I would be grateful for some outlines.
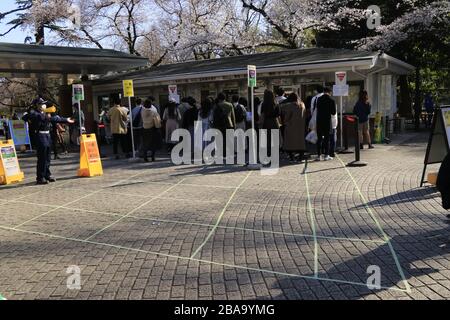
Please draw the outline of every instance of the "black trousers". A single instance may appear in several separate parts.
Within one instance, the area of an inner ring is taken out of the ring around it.
[[[319,133],[318,131],[318,137],[317,148],[318,154],[319,156],[323,154],[325,155],[329,155],[330,141],[330,134],[328,133]]]
[[[51,149],[52,144],[50,134],[39,134],[37,141],[37,159],[38,157],[37,166],[37,181],[40,181],[46,179],[48,180],[51,176],[50,168],[51,162]]]
[[[124,134],[113,134],[113,149],[114,155],[118,155],[118,147],[120,143],[121,148],[123,153],[127,153],[127,136]]]

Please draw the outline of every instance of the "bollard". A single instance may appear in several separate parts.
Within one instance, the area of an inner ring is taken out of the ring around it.
[[[365,162],[362,162],[361,159],[360,139],[359,130],[359,118],[356,116],[354,116],[355,121],[354,122],[354,127],[356,136],[355,141],[355,161],[351,162],[346,165],[349,167],[363,167],[369,165]]]
[[[337,152],[337,153],[342,154],[349,154],[353,153],[353,152],[349,150],[349,136],[348,138],[349,127],[351,126],[351,122],[353,122],[353,118],[347,114],[344,114],[344,123],[340,124],[340,130],[341,128],[344,132],[343,138],[344,148],[344,149]]]

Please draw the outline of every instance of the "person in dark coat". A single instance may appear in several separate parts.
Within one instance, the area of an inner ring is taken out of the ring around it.
[[[266,90],[264,94],[264,99],[262,104],[261,113],[260,124],[261,128],[267,130],[267,153],[268,157],[271,157],[272,143],[272,130],[279,130],[280,128],[279,118],[281,113],[279,105],[276,103],[274,94],[271,90]]]
[[[444,209],[449,210],[450,210],[450,153],[449,153],[444,160],[439,171],[437,182],[437,187],[441,194],[442,198],[442,204]],[[450,215],[446,216],[450,219]]]
[[[300,154],[299,160],[302,161],[306,147],[305,137],[306,113],[306,109],[304,103],[301,101],[296,93],[292,93],[283,103],[283,107],[281,109],[281,119],[285,130],[283,142],[283,150],[287,152],[291,162],[295,162],[295,154],[298,153]]]
[[[316,123],[318,139],[317,145],[318,153],[318,159],[328,161],[333,159],[330,155],[330,134],[332,131],[332,116],[337,114],[337,110],[335,101],[331,97],[331,88],[324,88],[324,95],[319,98],[317,102],[317,118]]]
[[[52,124],[63,123],[74,124],[75,120],[68,118],[68,119],[57,116],[52,116],[48,113],[45,112],[47,108],[45,104],[41,104],[36,112],[28,114],[23,120],[31,122],[32,126],[38,129],[36,142],[37,146],[37,176],[36,180],[38,185],[48,184],[50,182],[54,182],[56,181],[51,175],[50,169],[52,144],[51,133]]]

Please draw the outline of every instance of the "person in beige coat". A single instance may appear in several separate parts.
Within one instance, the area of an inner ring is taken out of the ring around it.
[[[160,149],[162,144],[161,125],[161,119],[157,111],[152,108],[152,101],[147,99],[144,103],[144,106],[142,110],[143,128],[143,135],[142,139],[143,143],[143,147],[142,151],[144,160],[145,162],[149,162],[148,157],[148,151],[151,151],[151,157],[153,163],[155,161],[156,151]]]
[[[284,135],[283,148],[289,155],[291,162],[295,162],[295,154],[298,153],[300,154],[299,160],[302,162],[306,148],[305,137],[306,115],[306,109],[304,103],[299,98],[297,94],[293,93],[282,103],[281,114],[281,119],[285,131]]]
[[[109,110],[108,116],[110,120],[111,126],[111,132],[113,136],[113,148],[116,159],[119,159],[118,148],[119,142],[123,151],[121,152],[126,152],[127,148],[126,144],[127,144],[126,138],[127,132],[127,124],[128,118],[127,109],[121,106],[120,98],[114,101],[114,106]]]

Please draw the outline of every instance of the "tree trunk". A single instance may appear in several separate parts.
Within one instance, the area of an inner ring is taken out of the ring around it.
[[[412,104],[408,82],[407,75],[403,75],[399,77],[400,91],[400,99],[399,110],[398,110],[400,117],[404,117],[409,118],[412,116]]]
[[[420,131],[420,124],[422,108],[421,89],[421,81],[420,68],[418,67],[416,68],[415,77],[415,108],[414,106],[415,115],[414,120],[415,118],[415,127],[416,131]]]
[[[45,45],[45,29],[43,25],[41,25],[36,28],[35,39],[36,45]],[[46,79],[45,74],[42,73],[37,75],[37,87],[38,91],[37,94],[42,96],[46,89]]]

